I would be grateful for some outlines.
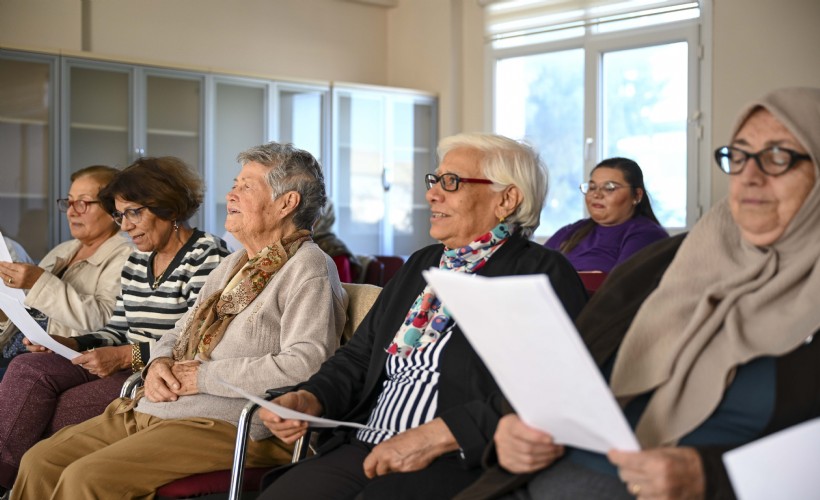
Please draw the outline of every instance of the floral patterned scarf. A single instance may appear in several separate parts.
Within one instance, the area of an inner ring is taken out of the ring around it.
[[[439,339],[451,322],[450,316],[428,284],[415,301],[387,350],[389,354],[406,358],[415,350],[421,351],[428,345]],[[494,253],[510,236],[510,227],[504,223],[499,223],[496,227],[467,245],[456,249],[445,249],[440,260],[439,268],[456,272],[475,273],[482,268]]]
[[[177,361],[194,359],[198,355],[204,360],[210,359],[210,354],[222,338],[231,321],[251,303],[265,288],[272,278],[298,250],[304,242],[311,240],[309,230],[299,230],[266,247],[250,260],[245,256],[237,264],[231,273],[232,277],[223,290],[219,290],[203,301],[193,314],[193,318],[179,337],[173,349],[173,359]]]

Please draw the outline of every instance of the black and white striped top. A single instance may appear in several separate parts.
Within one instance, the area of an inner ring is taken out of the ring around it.
[[[171,329],[182,315],[193,305],[200,290],[210,273],[229,252],[224,242],[219,238],[195,229],[188,241],[178,252],[161,277],[157,289],[151,289],[155,279],[152,270],[153,253],[134,251],[123,267],[121,278],[122,291],[117,300],[113,314],[106,325],[99,331],[77,337],[80,350],[86,350],[93,347],[112,346],[134,343],[140,343],[144,361],[148,359],[149,347],[165,332]]]
[[[439,370],[441,355],[451,336],[452,324],[437,341],[430,344],[422,351],[414,350],[407,358],[391,355],[387,356],[386,368],[387,378],[384,383],[382,391],[366,425],[381,431],[361,430],[357,431],[357,438],[361,441],[373,444],[377,444],[408,429],[417,427],[434,419],[437,408],[438,384],[440,374]]]

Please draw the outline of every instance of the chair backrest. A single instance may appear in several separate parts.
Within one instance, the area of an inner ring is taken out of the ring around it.
[[[589,295],[593,295],[602,284],[607,276],[607,273],[596,271],[582,271],[578,273]]]
[[[369,311],[382,289],[377,286],[366,284],[360,284],[342,283],[343,288],[347,291],[349,299],[347,310],[347,318],[342,335],[341,343],[343,344],[349,341],[356,329]]]
[[[367,262],[364,269],[364,277],[362,283],[383,287],[384,267],[384,263],[372,256]]]
[[[382,283],[378,286],[385,286],[398,271],[404,263],[404,259],[399,256],[380,256],[376,256],[376,259],[383,263]]]
[[[353,282],[350,261],[349,257],[346,255],[338,255],[331,258],[336,266],[340,281],[344,283],[349,283]]]

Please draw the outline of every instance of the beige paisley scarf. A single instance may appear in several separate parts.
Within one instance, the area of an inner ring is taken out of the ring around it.
[[[173,349],[173,357],[174,361],[193,360],[198,354],[201,359],[210,359],[210,354],[222,338],[231,321],[250,304],[265,288],[272,278],[298,250],[304,242],[311,240],[309,230],[299,230],[260,251],[257,255],[250,259],[245,256],[239,261],[231,273],[232,277],[224,288],[216,292],[202,302],[197,308],[191,321],[179,337]]]

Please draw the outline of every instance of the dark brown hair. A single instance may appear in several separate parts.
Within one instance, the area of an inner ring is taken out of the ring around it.
[[[141,157],[120,172],[100,193],[99,197],[106,211],[110,213],[116,210],[114,202],[116,197],[145,206],[155,215],[161,219],[171,221],[186,221],[195,214],[203,200],[203,183],[198,175],[179,158],[168,156],[164,157]]]

